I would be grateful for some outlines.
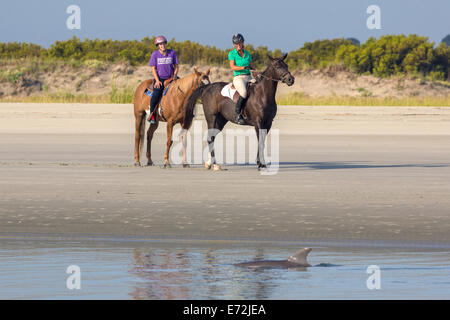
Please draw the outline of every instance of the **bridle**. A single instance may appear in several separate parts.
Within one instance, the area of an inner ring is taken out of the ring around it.
[[[278,79],[277,79],[264,75],[264,73],[262,72],[256,75],[262,77],[269,80],[277,82],[282,81],[285,76],[289,74],[289,71],[287,71]]]

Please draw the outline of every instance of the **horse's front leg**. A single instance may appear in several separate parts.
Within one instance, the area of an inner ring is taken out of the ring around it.
[[[148,158],[147,164],[148,166],[152,166],[153,164],[153,162],[151,158],[151,140],[152,142],[153,135],[157,128],[158,128],[159,122],[154,123],[156,124],[150,124],[150,126],[147,133],[147,160]]]
[[[165,160],[164,167],[164,168],[168,167],[170,168],[171,166],[169,162],[169,152],[173,142],[172,138],[173,128],[174,124],[173,123],[169,121],[167,124],[167,145],[164,160]]]
[[[215,171],[219,171],[221,170],[220,166],[216,163],[215,152],[214,147],[214,143],[216,135],[220,132],[220,130],[213,128],[209,128],[208,131],[207,141],[209,150],[208,156],[208,160],[205,164],[205,169],[210,169],[212,165],[213,167],[214,172]]]
[[[188,131],[184,129],[183,129],[180,135],[182,142],[182,160],[183,168],[189,168],[190,166],[187,162],[186,158],[187,142],[187,135]]]
[[[141,121],[143,116],[142,113],[139,117],[135,115],[135,145],[134,154],[135,166],[140,166],[141,147],[140,147],[144,138],[141,134],[141,125],[145,125],[145,123],[141,124]]]
[[[264,156],[265,145],[265,141],[268,133],[268,129],[264,128],[262,128],[259,126],[255,126],[256,135],[257,135],[258,146],[257,157],[256,161],[258,166],[258,171],[262,168],[267,168]]]

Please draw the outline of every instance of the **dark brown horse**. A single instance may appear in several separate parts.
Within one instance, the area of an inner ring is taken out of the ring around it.
[[[185,112],[184,108],[186,100],[197,87],[210,83],[209,77],[210,69],[204,73],[198,72],[194,67],[194,72],[185,77],[172,82],[166,93],[161,99],[160,103],[161,109],[161,113],[158,112],[158,106],[155,110],[157,123],[151,124],[147,132],[147,165],[154,165],[151,156],[151,143],[154,133],[158,127],[160,121],[167,122],[167,145],[165,155],[165,162],[164,167],[170,166],[169,159],[169,151],[172,144],[172,134],[174,125],[178,123],[183,124],[184,120]],[[134,157],[136,166],[140,166],[140,160],[144,142],[146,114],[146,110],[149,110],[150,97],[145,94],[145,90],[153,83],[153,79],[149,79],[140,83],[135,92],[134,97],[135,133],[135,146]],[[182,136],[183,142],[183,167],[188,166],[186,162],[186,143],[185,136]]]
[[[254,126],[258,140],[258,151],[257,158],[258,170],[266,167],[264,159],[264,150],[265,138],[271,128],[273,120],[277,112],[277,105],[275,99],[277,87],[279,81],[283,82],[290,86],[294,83],[294,78],[290,73],[287,65],[284,61],[288,55],[286,54],[281,58],[273,58],[269,55],[269,63],[266,69],[262,73],[258,75],[259,81],[255,84],[248,86],[248,99],[245,106],[243,114],[247,125]],[[215,137],[224,127],[228,121],[235,122],[235,104],[231,99],[221,95],[221,89],[229,83],[223,82],[217,82],[208,85],[202,86],[195,90],[187,100],[185,110],[186,114],[183,129],[188,129],[191,125],[193,117],[193,112],[197,99],[201,99],[203,104],[203,108],[208,127],[208,136],[209,158],[205,165],[208,170],[214,164],[214,170],[220,170],[220,166],[216,163],[214,151],[214,141]]]

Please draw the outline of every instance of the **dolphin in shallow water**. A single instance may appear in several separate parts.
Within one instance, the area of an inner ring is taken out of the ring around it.
[[[253,268],[297,268],[308,267],[312,266],[307,262],[307,255],[313,250],[310,248],[303,248],[292,255],[286,260],[268,260],[254,261],[235,264],[235,266]]]

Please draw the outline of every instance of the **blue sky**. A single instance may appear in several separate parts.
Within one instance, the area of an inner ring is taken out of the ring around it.
[[[65,40],[75,35],[80,38],[130,40],[139,40],[146,36],[163,34],[178,41],[190,40],[224,49],[231,47],[231,36],[237,32],[244,34],[247,42],[256,46],[264,45],[272,49],[278,48],[284,51],[294,50],[302,46],[304,42],[327,38],[354,37],[363,42],[372,36],[377,37],[386,34],[414,33],[429,37],[432,41],[439,42],[445,35],[450,34],[450,0],[318,0],[312,1],[288,0],[242,0],[228,1],[206,0],[169,0],[165,1],[141,0],[114,1],[98,0],[44,0],[36,1],[14,0],[0,3],[0,42],[33,42],[47,47],[56,40]],[[81,8],[81,30],[70,30],[66,27],[67,7],[74,4]],[[369,30],[366,25],[367,16],[366,8],[373,4],[381,8],[381,30]]]

